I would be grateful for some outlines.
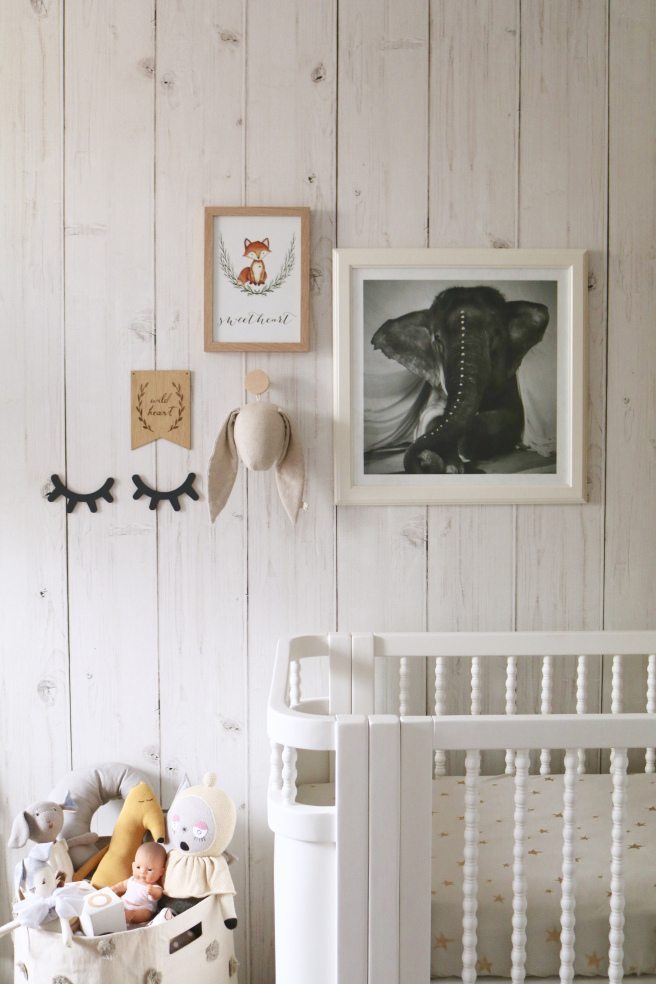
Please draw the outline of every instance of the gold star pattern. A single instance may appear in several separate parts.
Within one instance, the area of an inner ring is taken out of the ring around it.
[[[594,950],[591,954],[585,954],[586,959],[589,967],[593,967],[598,970],[600,967],[602,962],[602,958],[597,955]]]
[[[558,812],[553,814],[554,818],[563,818],[563,814],[562,812]]]
[[[444,879],[443,884],[445,887],[453,886],[454,882],[450,880],[445,880]]]
[[[545,777],[544,781],[547,782],[553,782],[556,780],[552,777]]]
[[[443,949],[446,951],[448,948],[449,943],[454,942],[454,940],[450,938],[445,937],[443,933],[440,933],[440,935],[435,937],[435,940],[433,945],[433,949]]]
[[[636,843],[634,843],[629,845],[629,849],[633,849],[637,850],[641,849],[643,845]]]
[[[493,901],[496,903],[503,903],[505,900],[503,895],[497,894],[496,896],[495,894]]]
[[[553,892],[553,890],[549,888],[547,888],[546,890],[545,888],[545,893],[548,894],[552,894]]]
[[[536,856],[542,854],[542,851],[537,850],[533,848],[529,851],[528,852],[529,855]]]
[[[442,831],[444,832],[440,832],[440,836],[441,838],[448,837],[450,833]]]
[[[485,957],[481,957],[477,963],[477,971],[483,973],[491,973],[492,965],[490,961]]]
[[[560,943],[560,930],[556,928],[547,931],[546,942]]]
[[[649,812],[656,812],[656,806],[653,805],[649,807]]]
[[[549,830],[545,828],[539,828],[539,833],[541,834],[545,834],[549,833]]]
[[[636,825],[638,827],[645,827],[647,823],[643,822],[637,822]]]
[[[458,860],[457,862],[458,866],[463,867],[464,867],[465,863],[465,861],[463,860]]]

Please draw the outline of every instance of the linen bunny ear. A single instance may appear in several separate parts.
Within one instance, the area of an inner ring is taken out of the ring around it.
[[[232,490],[238,470],[238,457],[234,439],[234,429],[235,421],[240,411],[236,409],[230,413],[217,437],[208,468],[208,502],[211,521],[214,522],[226,503]]]
[[[282,454],[275,467],[275,474],[278,491],[283,505],[291,522],[295,524],[302,502],[305,473],[302,448],[298,439],[294,432],[289,418],[284,411],[278,410],[284,422],[286,435],[285,444]]]
[[[27,811],[22,811],[14,819],[7,845],[10,848],[19,848],[25,845],[30,836]]]

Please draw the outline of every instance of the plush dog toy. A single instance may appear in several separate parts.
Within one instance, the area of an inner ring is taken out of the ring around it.
[[[96,833],[90,832],[73,837],[68,840],[58,839],[64,825],[64,811],[72,811],[76,809],[76,805],[67,794],[63,802],[45,801],[34,803],[15,817],[8,842],[8,848],[21,848],[31,839],[34,843],[27,858],[36,861],[46,863],[53,871],[56,883],[72,881],[73,875],[73,865],[69,853],[69,847],[94,843],[98,839]]]
[[[102,860],[91,880],[92,885],[96,888],[103,888],[123,881],[130,877],[132,870],[132,863],[137,850],[143,841],[144,834],[147,830],[155,841],[164,841],[166,834],[166,826],[164,816],[156,796],[147,783],[141,782],[132,788],[128,793],[114,828],[108,852]]]
[[[164,878],[164,903],[178,913],[197,901],[210,895],[218,895],[226,928],[235,929],[237,922],[234,901],[235,890],[224,853],[232,838],[236,823],[236,807],[226,793],[216,787],[216,776],[209,772],[204,778],[202,784],[185,788],[177,794],[168,813],[167,822],[170,846]],[[183,900],[183,905],[176,905],[176,900]]]
[[[278,407],[268,402],[257,401],[232,411],[225,422],[217,438],[208,471],[208,501],[212,523],[226,504],[236,478],[239,458],[251,471],[267,470],[274,466],[278,491],[283,505],[291,522],[295,524],[302,501],[304,478],[303,453],[288,416]]]

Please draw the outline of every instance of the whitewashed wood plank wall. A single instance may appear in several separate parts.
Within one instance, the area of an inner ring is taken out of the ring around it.
[[[127,759],[150,775],[168,806],[180,776],[216,767],[239,807],[236,880],[242,910],[237,942],[244,982],[268,984],[273,980],[272,845],[264,814],[268,761],[264,709],[275,640],[282,633],[334,630],[654,627],[656,456],[654,224],[656,220],[656,6],[649,0],[320,0],[4,0],[0,7],[0,183],[0,425],[4,472],[0,487],[2,634],[0,645],[0,832],[6,837],[13,813],[70,767],[114,757]],[[331,481],[331,247],[336,246],[579,246],[591,250],[589,373],[589,504],[581,507],[333,508]],[[202,205],[207,204],[305,204],[312,207],[312,352],[266,357],[202,352]],[[153,514],[132,499],[131,474],[170,488],[193,469],[203,500],[205,463],[221,421],[243,398],[242,375],[257,365],[269,371],[273,398],[296,416],[308,459],[307,511],[292,532],[268,475],[240,476],[227,509],[212,529],[203,502]],[[129,451],[128,370],[189,367],[193,373],[193,447],[189,453],[165,444]],[[44,498],[53,471],[85,490],[115,476],[115,503],[92,516],[81,506],[70,516]],[[609,705],[609,666],[591,673],[590,708]],[[487,706],[503,707],[503,679],[485,680]],[[14,859],[0,850],[0,884],[8,885]],[[644,681],[626,687],[628,707],[644,700]],[[0,948],[0,979],[11,978],[10,946]],[[574,674],[553,700],[574,702]],[[539,689],[520,666],[521,690]],[[421,699],[423,681],[412,680],[414,699]]]

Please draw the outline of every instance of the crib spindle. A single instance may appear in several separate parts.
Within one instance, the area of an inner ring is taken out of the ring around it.
[[[647,692],[646,711],[650,714],[656,714],[656,655],[652,654],[648,657],[647,680]],[[653,747],[646,749],[645,756],[645,773],[654,773],[656,770],[656,749]]]
[[[513,715],[516,711],[517,664],[516,657],[511,656],[506,659],[506,683],[505,700],[506,698],[505,711],[506,715]],[[514,771],[514,751],[507,748],[505,760],[505,774],[512,775]]]
[[[299,660],[291,660],[289,666],[289,701],[292,708],[298,705],[301,699],[301,668]]]
[[[480,657],[473,656],[471,664],[471,714],[475,716],[480,715],[482,703],[481,678],[481,674]]]
[[[560,962],[560,984],[571,984],[574,978],[575,940],[575,891],[574,884],[575,862],[575,790],[578,767],[578,751],[567,750],[565,756],[565,767],[563,805],[563,847],[562,860]]]
[[[435,716],[438,717],[445,715],[446,705],[446,681],[445,677],[446,661],[444,657],[438,656],[435,661],[435,674],[434,707]],[[446,774],[446,754],[443,750],[437,749],[434,754],[434,773],[436,778]]]
[[[611,687],[611,713],[618,714],[622,712],[623,694],[622,665],[622,657],[619,655],[614,655],[612,662]],[[613,771],[613,767],[615,751],[611,748],[610,753],[610,770]]]
[[[297,791],[297,749],[291,746],[284,746],[282,753],[282,799],[285,804],[290,805],[296,801]]]
[[[270,742],[270,766],[269,787],[270,791],[275,793],[280,792],[282,785],[282,745],[272,739]]]
[[[410,713],[409,700],[410,678],[409,661],[407,657],[401,657],[399,668],[399,715],[406,716]]]
[[[624,915],[625,902],[624,889],[625,821],[626,786],[628,757],[626,749],[614,749],[612,757],[612,810],[610,908],[609,933],[609,967],[608,972],[609,984],[621,984],[623,977]]]
[[[527,886],[525,865],[526,855],[527,786],[529,762],[529,751],[525,749],[516,751],[515,756],[514,825],[513,846],[513,871],[512,964],[511,978],[514,984],[523,984],[525,979],[526,947],[526,930]]]
[[[576,711],[577,715],[585,715],[587,712],[587,656],[583,654],[578,656],[577,665],[576,706]],[[577,753],[578,761],[577,772],[580,776],[586,773],[586,749],[580,748]]]
[[[552,713],[553,671],[553,656],[544,656],[542,660],[541,710],[541,714],[547,715]],[[551,753],[550,749],[542,749],[540,755],[540,775],[544,776],[550,774],[551,770]]]
[[[463,888],[463,961],[462,978],[463,984],[472,984],[476,981],[477,949],[477,915],[478,869],[479,807],[479,798],[480,750],[468,750],[465,759],[465,814]]]

